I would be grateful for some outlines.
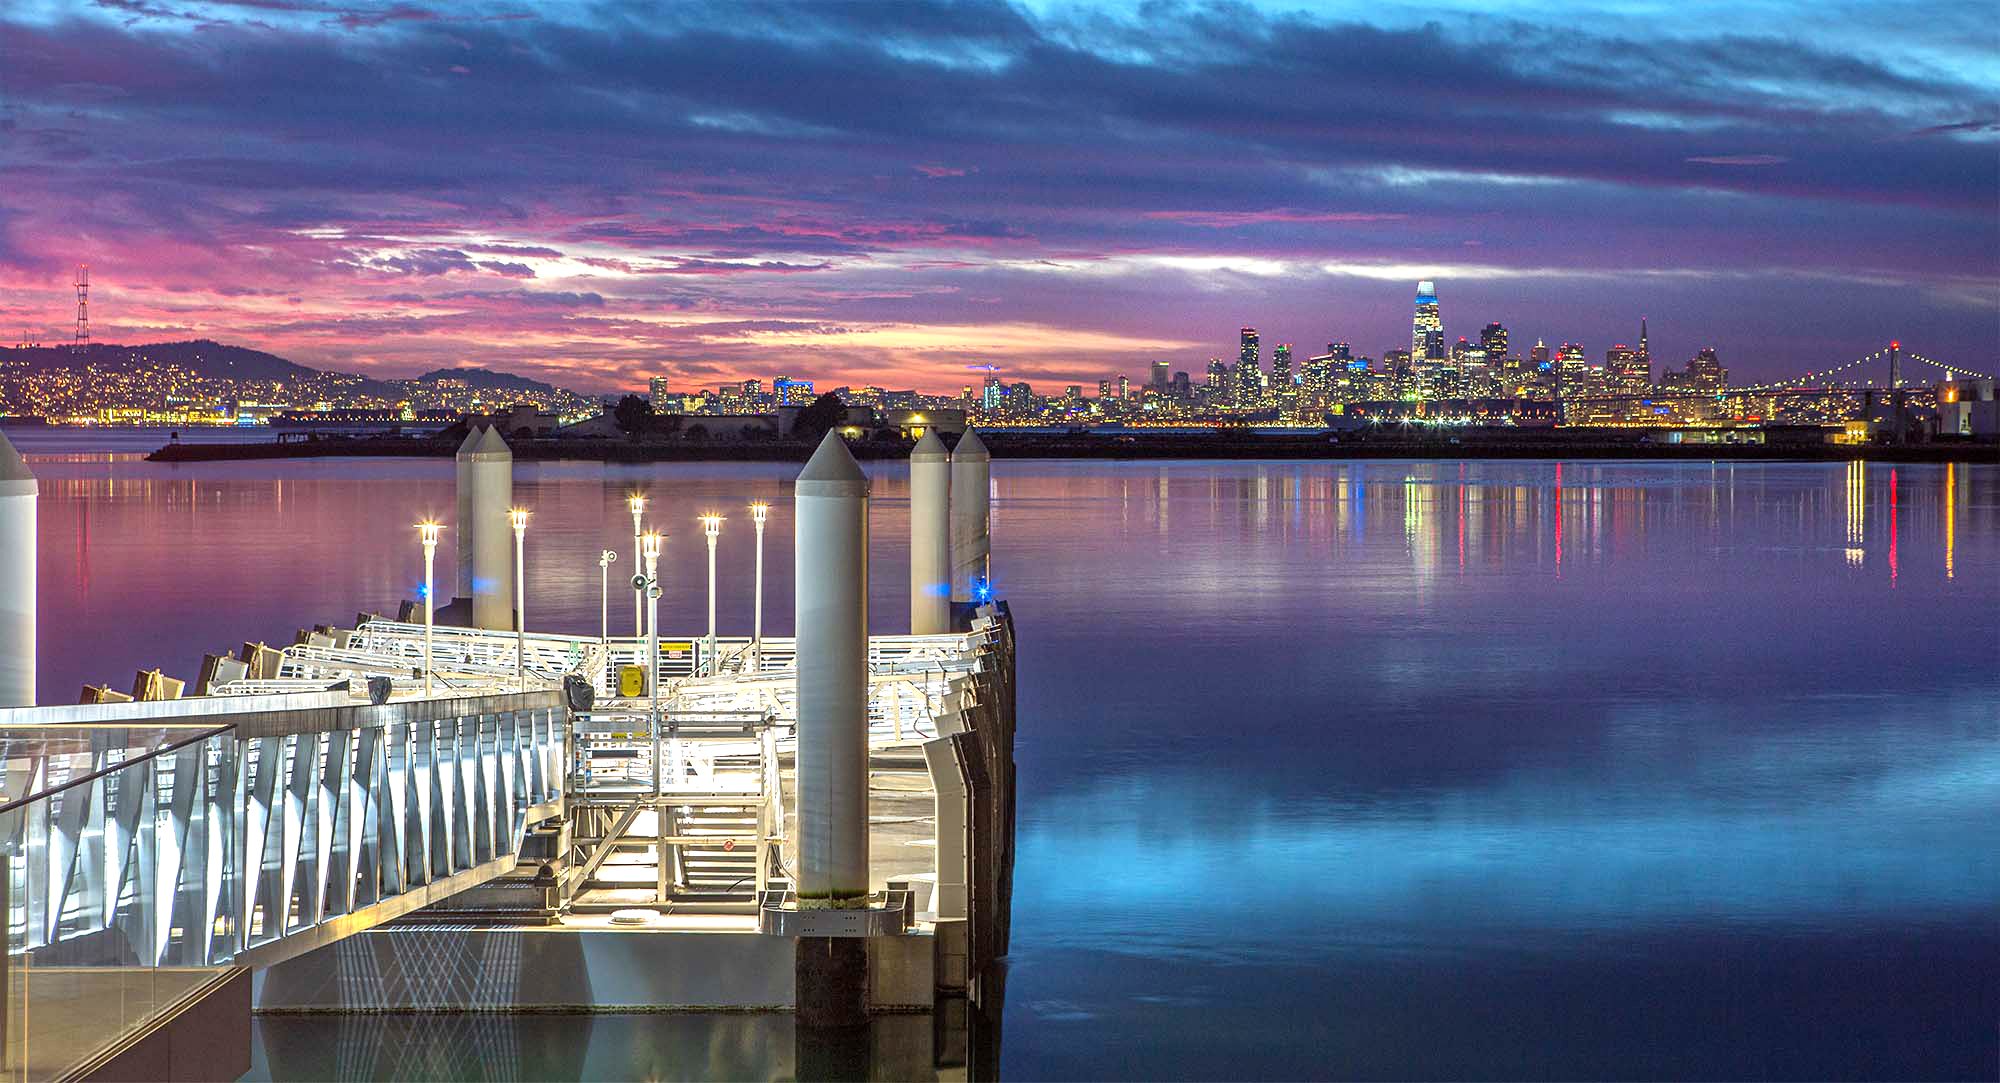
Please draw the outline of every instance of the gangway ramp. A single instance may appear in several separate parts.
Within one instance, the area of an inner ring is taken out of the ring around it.
[[[60,1075],[44,1054],[94,1035],[116,1042],[155,1021],[131,1006],[151,1001],[126,995],[77,996],[78,988],[168,988],[168,978],[268,966],[377,925],[511,872],[529,827],[565,814],[563,753],[569,716],[558,690],[359,705],[340,692],[0,710],[0,882],[6,893],[8,979],[5,983],[8,1065]],[[33,1011],[37,995],[61,999],[60,1010]],[[161,995],[157,1011],[171,1014],[182,1002]]]

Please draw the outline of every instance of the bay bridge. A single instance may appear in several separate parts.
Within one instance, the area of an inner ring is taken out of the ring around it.
[[[0,541],[31,539],[0,560],[0,599],[25,586],[27,608],[0,608],[0,705],[0,740],[0,883],[8,929],[0,1007],[7,1079],[233,1078],[248,1067],[248,1016],[254,1010],[755,1010],[795,1012],[801,1033],[842,1033],[877,1012],[945,1011],[962,1031],[998,1006],[989,975],[1006,950],[1013,846],[1013,627],[1006,605],[989,596],[987,453],[971,431],[949,453],[934,433],[913,454],[909,633],[870,635],[867,596],[868,481],[836,434],[824,441],[796,482],[796,636],[762,636],[761,570],[756,631],[741,637],[685,628],[661,634],[653,560],[634,580],[636,634],[611,636],[608,613],[598,636],[532,631],[518,568],[522,511],[512,507],[512,457],[496,430],[472,431],[460,451],[460,528],[473,534],[455,605],[472,626],[440,624],[431,589],[395,619],[360,613],[350,627],[316,626],[282,648],[256,643],[208,659],[191,693],[145,672],[130,697],[95,688],[80,705],[34,706],[34,479],[0,436]],[[915,1070],[950,1071],[968,1044],[943,1040]],[[427,560],[441,524],[421,524]],[[488,966],[502,943],[510,966]]]
[[[1598,381],[1580,391],[1558,384],[1553,398],[1448,398],[1409,403],[1399,400],[1347,404],[1346,413],[1371,420],[1444,420],[1455,423],[1501,418],[1590,427],[1639,427],[1777,425],[1863,426],[1866,438],[1900,443],[1927,435],[1993,435],[1994,376],[1901,349],[1901,342],[1891,342],[1870,353],[1839,364],[1752,384],[1728,385],[1719,373],[1667,373],[1664,382],[1636,387],[1604,386]],[[1921,384],[1906,378],[1906,361],[1935,379]]]
[[[1569,402],[1592,402],[1638,398],[1653,400],[1731,400],[1735,398],[1757,398],[1764,401],[1780,398],[1829,398],[1833,396],[1889,396],[1897,393],[1930,392],[1930,388],[1917,388],[1907,381],[1902,362],[1915,362],[1939,382],[1950,384],[1964,380],[1995,380],[1993,376],[1902,350],[1902,342],[1890,342],[1875,352],[1838,364],[1777,380],[1719,388],[1683,388],[1665,385],[1647,394],[1627,394],[1623,396],[1583,396]]]

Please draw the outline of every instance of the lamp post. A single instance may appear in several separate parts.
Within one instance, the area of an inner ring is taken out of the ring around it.
[[[655,794],[662,792],[663,782],[661,732],[658,697],[659,657],[657,631],[657,604],[660,592],[657,576],[658,561],[661,551],[662,535],[657,532],[646,532],[641,535],[641,553],[645,569],[642,575],[634,578],[645,600],[648,617],[646,635],[649,714]]]
[[[425,564],[424,596],[425,602],[425,630],[423,668],[423,693],[427,700],[432,694],[433,644],[434,614],[434,560],[441,529],[440,524],[427,520],[417,524],[424,552]]]
[[[715,671],[714,656],[717,633],[716,610],[717,579],[716,572],[716,556],[720,527],[725,518],[712,512],[698,517],[704,528],[707,545],[708,590],[707,595],[707,633],[703,654],[704,668],[710,675]]]
[[[513,530],[515,565],[515,618],[517,633],[517,690],[525,693],[525,599],[524,546],[525,532],[529,513],[525,509],[515,508],[509,511],[508,518]]]
[[[764,537],[769,508],[769,503],[757,501],[749,505],[755,529],[755,554],[753,632],[751,659],[751,672],[761,672],[761,638],[763,607],[764,561]]]
[[[616,552],[608,549],[602,551],[600,555],[601,585],[601,629],[600,636],[601,642],[608,644],[608,566],[618,558]]]
[[[635,560],[635,565],[642,561],[642,518],[647,501],[643,494],[634,494],[628,497],[628,505],[633,521],[633,533]],[[635,588],[635,637],[645,637],[644,617],[644,588]]]

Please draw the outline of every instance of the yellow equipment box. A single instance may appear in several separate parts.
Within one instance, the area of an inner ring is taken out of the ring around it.
[[[636,698],[645,695],[645,671],[642,665],[621,665],[618,671],[618,684],[620,698]]]

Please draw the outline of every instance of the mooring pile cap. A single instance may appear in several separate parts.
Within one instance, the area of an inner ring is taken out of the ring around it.
[[[868,495],[868,481],[845,442],[836,431],[829,431],[798,477],[795,491],[799,496],[864,497]]]
[[[954,459],[991,459],[988,450],[973,428],[968,427],[954,450]]]
[[[29,469],[25,461],[5,435],[0,432],[0,495],[36,495],[38,491],[34,475]]]
[[[512,453],[510,448],[500,434],[497,426],[486,429],[472,449],[473,457],[490,461],[497,459],[512,459]]]

